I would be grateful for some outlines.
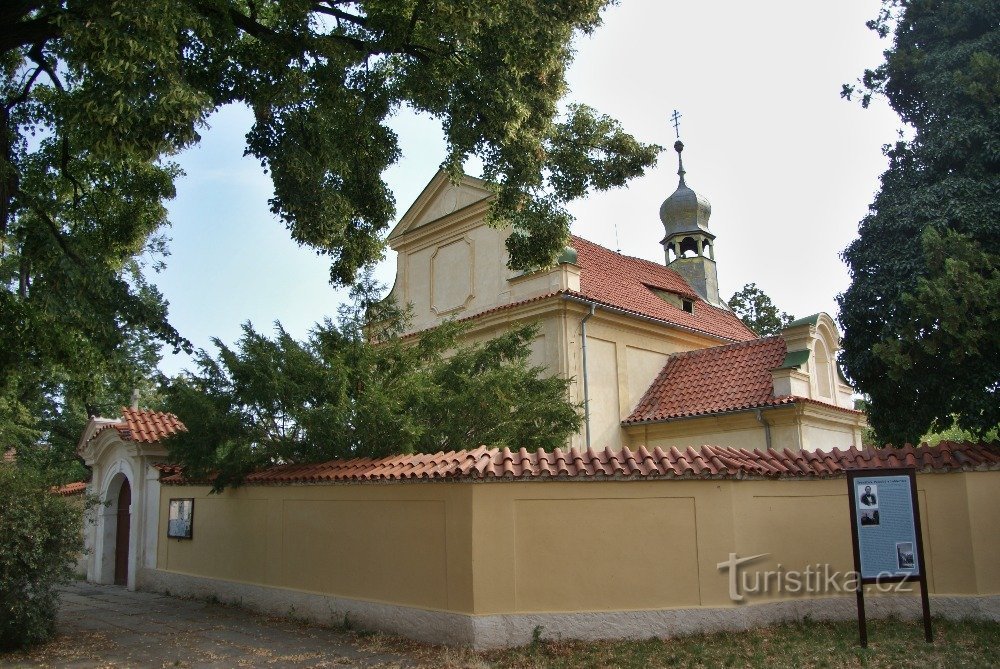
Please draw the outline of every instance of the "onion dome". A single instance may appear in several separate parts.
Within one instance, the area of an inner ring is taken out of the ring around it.
[[[684,147],[683,143],[679,140],[673,145],[678,154],[679,168],[678,172],[679,182],[677,189],[661,205],[659,215],[665,230],[665,240],[680,235],[693,232],[709,233],[708,221],[711,214],[711,205],[707,198],[698,194],[686,185],[684,176],[685,172],[682,161],[681,153]]]

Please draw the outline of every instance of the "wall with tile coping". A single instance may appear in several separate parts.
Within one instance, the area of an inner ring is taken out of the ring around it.
[[[218,597],[276,613],[292,612],[330,623],[342,622],[345,613],[361,626],[404,634],[423,640],[486,647],[526,642],[537,624],[550,634],[588,638],[669,635],[700,630],[738,629],[808,614],[818,618],[853,616],[853,593],[826,597],[750,594],[742,604],[730,600],[727,574],[717,566],[732,554],[769,554],[754,564],[754,570],[802,569],[823,562],[835,570],[850,571],[852,563],[846,481],[840,480],[717,480],[464,482],[277,486],[246,487],[214,496],[200,486],[162,486],[157,567],[140,573],[139,587]],[[1000,472],[960,472],[917,475],[933,611],[1000,619],[1000,517]],[[166,539],[168,500],[179,497],[195,497],[193,540]],[[883,598],[872,610],[916,615],[919,599],[914,595]]]

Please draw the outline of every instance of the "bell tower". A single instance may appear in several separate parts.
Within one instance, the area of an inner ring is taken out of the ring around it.
[[[715,236],[709,231],[708,222],[711,213],[711,203],[703,196],[698,194],[686,185],[682,158],[683,144],[679,139],[673,144],[678,155],[679,171],[679,183],[676,190],[661,205],[659,215],[665,230],[665,236],[661,242],[664,248],[667,266],[681,274],[702,298],[714,306],[723,306],[720,299],[716,264],[714,256]]]

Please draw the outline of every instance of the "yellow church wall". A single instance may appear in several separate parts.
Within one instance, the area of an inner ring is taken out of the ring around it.
[[[160,568],[312,591],[454,609],[463,602],[477,613],[726,605],[729,591],[716,581],[717,564],[732,550],[742,555],[768,553],[757,567],[797,569],[822,561],[843,572],[852,568],[845,480],[805,480],[500,483],[481,485],[304,486],[247,488],[210,497],[205,488],[164,487],[164,514],[170,497],[195,497],[195,539],[161,541]],[[980,574],[994,578],[999,570],[989,556],[1000,549],[995,533],[974,528],[967,511],[996,501],[1000,472],[918,476],[918,487],[933,591],[961,595],[976,592]],[[446,556],[449,547],[458,548],[477,568],[456,571],[474,591],[473,606],[445,581],[455,569]],[[985,558],[979,569],[965,569],[973,555]],[[1000,592],[998,583],[986,584],[978,592]],[[262,562],[267,552],[268,570],[245,566]],[[448,522],[446,506],[463,520]],[[971,514],[977,524],[988,514]]]
[[[211,496],[207,487],[185,486],[164,486],[161,494],[161,517],[157,569],[190,575],[432,609],[471,610],[471,509],[468,485],[394,486],[324,485],[320,486],[249,486]],[[169,499],[194,497],[194,528],[192,540],[166,538]]]
[[[586,324],[588,354],[587,369],[590,398],[591,444],[594,449],[609,447],[616,448],[627,443],[627,435],[621,430],[621,421],[630,414],[666,362],[670,354],[723,343],[706,336],[667,328],[610,312],[598,308]],[[582,320],[589,310],[587,305],[569,302],[562,316],[565,320],[568,373],[574,380],[573,400],[583,402]],[[585,436],[582,432],[571,441],[572,446],[585,447]]]
[[[848,413],[813,404],[803,404],[797,409],[802,426],[802,450],[830,450],[834,448],[844,449],[853,446],[862,447],[862,430],[865,423],[864,415]]]
[[[833,448],[845,449],[861,443],[861,431],[862,417],[805,404],[761,410],[761,417],[770,428],[770,445],[764,428],[758,420],[756,411],[748,410],[702,417],[676,419],[659,423],[629,425],[624,428],[628,445],[632,448],[644,445],[650,448],[659,447],[663,448],[708,445],[753,449],[795,450],[829,450]]]
[[[709,445],[753,449],[767,449],[768,443],[765,428],[758,422],[755,411],[745,411],[701,417],[680,419],[658,423],[631,425],[624,428],[631,449],[644,444],[648,448],[660,447],[666,450],[672,447],[681,449],[691,446]],[[763,410],[760,415],[770,426],[771,437],[770,448],[777,450],[799,450],[799,429],[794,407]]]
[[[717,567],[733,553],[742,556],[768,554],[752,564],[752,571],[799,570],[822,563],[845,576],[837,581],[843,586],[853,566],[846,481],[841,478],[820,480],[681,481],[512,483],[474,487],[475,613],[482,614],[549,611],[593,611],[736,606],[730,599],[727,573]],[[918,475],[918,491],[931,593],[948,595],[999,594],[1000,563],[994,558],[1000,547],[995,531],[976,543],[969,507],[974,502],[988,514],[1000,500],[1000,472]],[[806,595],[773,592],[751,595],[752,602],[792,599]],[[817,592],[815,582],[809,596],[850,596],[854,593]],[[982,498],[965,495],[968,481],[976,482],[972,487]]]
[[[246,488],[225,496],[207,496],[208,488],[183,488],[174,496],[195,498],[194,513],[195,529],[192,540],[166,539],[169,502],[161,497],[160,524],[163,536],[158,544],[158,565],[168,570],[246,582],[266,582],[268,530],[261,531],[262,523],[268,522],[267,502],[258,489]]]
[[[1000,525],[1000,514],[996,513],[1000,505],[1000,472],[971,472],[964,475],[968,502],[967,509],[973,554],[976,556],[975,568],[976,586],[978,592],[1000,592]]]
[[[816,424],[811,422],[807,418],[803,420],[803,450],[830,450],[836,447],[842,450],[854,446],[861,446],[860,434],[850,425],[823,423]]]
[[[591,445],[595,448],[620,447],[627,439],[621,428],[621,420],[629,415],[664,365],[669,354],[720,344],[717,340],[695,333],[673,330],[599,309],[587,322],[588,380],[590,400]],[[470,322],[466,342],[481,342],[500,334],[517,323],[538,323],[539,335],[532,344],[531,363],[546,367],[547,373],[555,373],[571,379],[570,400],[577,403],[584,402],[581,322],[589,311],[588,306],[555,296],[485,315]],[[580,432],[572,437],[569,445],[579,448],[585,447],[585,435],[582,427]]]
[[[157,572],[150,581],[183,593],[184,578],[204,577],[222,593],[272,602],[271,610],[286,610],[295,593],[335,598],[338,612],[364,610],[363,602],[384,607],[366,614],[367,624],[386,628],[407,635],[413,610],[467,618],[475,631],[468,631],[457,618],[442,618],[436,632],[414,629],[413,634],[432,641],[451,628],[461,643],[479,643],[475,635],[486,634],[491,639],[528,638],[540,615],[672,611],[709,624],[719,615],[780,601],[822,601],[835,596],[853,604],[853,591],[829,589],[819,577],[791,592],[765,573],[833,573],[833,583],[849,587],[853,565],[846,481],[838,478],[763,480],[577,480],[356,484],[247,487],[210,497],[207,487],[163,486]],[[1000,502],[1000,471],[917,475],[929,590],[935,596],[1000,596],[1000,541],[995,510]],[[165,538],[168,499],[194,497],[194,538],[190,541]],[[741,567],[740,602],[731,599],[729,571],[719,566],[733,557],[761,556]],[[964,606],[972,613],[997,600],[950,600],[942,613]],[[240,584],[267,586],[280,595],[265,596]],[[510,636],[493,637],[497,629],[508,629]],[[329,621],[328,609],[321,605],[315,609]],[[822,611],[851,612],[849,607]]]
[[[602,449],[606,447],[616,448],[620,447],[621,431],[619,425],[620,418],[619,399],[619,378],[623,371],[618,368],[618,343],[594,336],[588,336],[588,381],[591,442],[592,447]]]
[[[726,482],[699,481],[519,482],[477,485],[473,489],[474,517],[473,542],[475,614],[553,611],[595,611],[702,606],[705,588],[711,593],[719,554],[724,558],[731,549],[732,525],[731,492]]]
[[[507,280],[514,275],[506,266],[505,232],[480,224],[483,213],[461,212],[431,225],[439,234],[415,241],[400,249],[396,283],[392,295],[399,303],[412,305],[411,330],[416,331],[435,326],[448,318],[460,318],[510,302],[510,286]]]
[[[627,372],[625,382],[627,392],[624,405],[629,412],[636,407],[643,396],[657,377],[668,360],[667,353],[637,346],[625,344],[625,364]]]
[[[846,483],[844,479],[812,481],[755,481],[749,486],[738,485],[733,487],[733,503],[736,551],[741,556],[764,555],[745,569],[751,572],[775,571],[780,568],[801,572],[820,563],[829,564],[832,571],[845,573],[854,569]],[[787,597],[773,591],[754,593],[753,600],[770,601]]]

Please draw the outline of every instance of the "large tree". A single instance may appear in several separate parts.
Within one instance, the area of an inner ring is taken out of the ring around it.
[[[886,148],[889,164],[869,213],[860,224],[859,236],[842,254],[851,272],[852,284],[838,299],[845,334],[842,363],[859,390],[871,397],[869,417],[881,443],[914,441],[929,430],[942,431],[955,424],[980,436],[1000,424],[1000,114],[1000,5],[993,0],[885,1],[881,14],[868,25],[882,36],[894,35],[883,65],[864,73],[859,90],[845,86],[845,96],[860,91],[863,104],[882,94],[908,127],[911,137]]]
[[[794,316],[779,310],[774,304],[770,297],[753,283],[748,283],[731,297],[727,303],[730,308],[750,329],[760,336],[770,336],[779,334],[783,327],[794,320]]]
[[[442,164],[456,176],[468,156],[479,156],[496,195],[491,222],[515,225],[509,244],[515,267],[547,265],[564,245],[570,220],[563,203],[593,190],[617,187],[653,163],[659,147],[640,144],[612,121],[583,105],[561,105],[574,36],[596,29],[605,0],[366,0],[6,0],[0,4],[0,414],[6,397],[18,392],[6,387],[22,373],[45,374],[53,368],[78,377],[88,375],[90,360],[111,356],[129,332],[141,332],[181,349],[190,346],[168,323],[165,301],[133,280],[128,265],[158,244],[167,221],[162,201],[173,196],[178,171],[169,158],[196,143],[207,116],[231,102],[251,107],[256,121],[247,136],[246,152],[260,160],[274,180],[271,208],[297,241],[331,257],[331,281],[350,284],[360,268],[382,256],[382,234],[395,215],[394,200],[382,176],[401,154],[388,120],[403,105],[440,119],[448,145]]]
[[[277,463],[305,463],[357,457],[379,457],[400,453],[448,451],[484,445],[550,449],[563,444],[580,426],[579,408],[568,401],[568,382],[529,364],[530,346],[537,329],[527,324],[480,344],[462,343],[463,327],[453,322],[401,339],[407,318],[390,303],[368,304],[368,308],[354,308],[356,304],[343,309],[339,319],[318,324],[306,341],[297,341],[279,326],[272,339],[247,326],[235,349],[216,340],[217,357],[199,351],[196,370],[172,380],[165,392],[165,408],[179,416],[189,430],[168,440],[172,460],[184,465],[189,476],[213,475],[216,489],[239,484],[248,472]]]

